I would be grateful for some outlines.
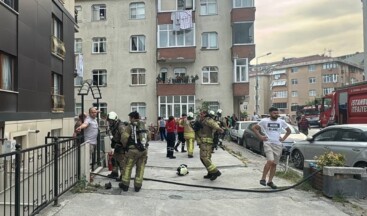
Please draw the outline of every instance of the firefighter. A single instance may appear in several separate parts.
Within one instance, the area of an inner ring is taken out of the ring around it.
[[[180,123],[184,128],[184,139],[185,139],[187,144],[188,158],[193,158],[194,145],[195,139],[195,132],[192,126],[194,118],[194,114],[191,112],[190,111],[187,115],[187,118],[182,119]]]
[[[200,118],[198,123],[196,124],[200,124],[198,131],[196,133],[197,142],[198,142],[200,149],[200,159],[203,164],[206,168],[208,172],[208,174],[204,176],[205,179],[209,179],[213,181],[214,180],[222,174],[212,162],[211,159],[212,154],[213,136],[213,131],[218,131],[223,134],[224,130],[217,124],[217,122],[211,118],[207,111],[205,111],[205,110],[200,112]]]
[[[139,192],[142,186],[144,171],[147,160],[147,155],[148,139],[147,130],[144,122],[140,121],[140,117],[138,112],[134,111],[129,114],[130,122],[125,128],[124,132],[122,136],[122,145],[127,151],[125,155],[125,160],[121,183],[119,183],[119,187],[124,191],[128,191],[133,166],[136,166],[134,185],[135,192]]]
[[[123,122],[121,122],[116,113],[112,111],[112,112],[108,113],[107,118],[109,129],[112,135],[111,142],[111,147],[114,149],[113,154],[111,161],[112,165],[112,172],[107,176],[111,178],[116,178],[119,176],[118,171],[119,169],[121,174],[123,173],[124,160],[125,156],[125,151],[123,148],[122,143],[122,139],[121,141],[123,131],[125,126]],[[121,177],[116,180],[120,180]]]

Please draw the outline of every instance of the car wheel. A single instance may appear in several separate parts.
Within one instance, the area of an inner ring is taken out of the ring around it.
[[[250,148],[246,139],[243,139],[243,146],[247,149],[249,149]]]
[[[240,145],[242,144],[242,139],[238,138],[237,139],[237,144]]]
[[[359,164],[358,162],[355,166],[355,167],[366,168],[367,167],[367,163],[365,162],[360,162]]]
[[[303,169],[304,163],[304,157],[300,151],[298,150],[294,150],[294,152],[292,154],[292,160],[295,167],[299,169]]]
[[[264,150],[264,146],[262,142],[260,144],[260,154],[265,157],[266,157],[265,151]]]

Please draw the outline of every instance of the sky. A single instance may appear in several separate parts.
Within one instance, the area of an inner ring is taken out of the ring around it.
[[[258,59],[258,64],[268,62],[279,61],[284,58],[311,56],[309,55],[324,54],[334,57],[359,52],[363,52],[363,21],[362,4],[361,0],[255,0],[256,11],[255,14],[255,40],[257,57],[261,56],[267,53],[271,52],[272,54]],[[256,58],[252,60],[252,64],[256,64]]]

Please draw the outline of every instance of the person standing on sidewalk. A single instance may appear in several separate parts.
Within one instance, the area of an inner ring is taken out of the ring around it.
[[[178,152],[178,148],[181,143],[181,152],[186,152],[185,148],[184,150],[186,139],[185,141],[184,134],[184,130],[183,121],[186,120],[187,116],[187,114],[183,113],[181,118],[177,121],[177,129],[178,141],[175,145],[174,148],[176,152]]]
[[[279,113],[278,108],[272,107],[269,110],[270,117],[262,119],[258,124],[254,125],[252,129],[255,132],[259,139],[263,141],[263,147],[266,157],[267,161],[264,167],[262,177],[259,183],[264,186],[268,185],[273,189],[277,189],[277,187],[272,181],[276,171],[276,167],[279,162],[282,152],[282,142],[290,135],[291,131],[285,121],[279,118]],[[281,138],[281,132],[283,128],[286,130],[286,134]],[[266,184],[266,178],[269,172],[268,182]],[[265,136],[260,133],[262,131],[265,135]]]
[[[200,117],[198,124],[200,125],[197,132],[197,141],[199,145],[200,151],[200,159],[203,164],[209,173],[203,177],[206,179],[209,179],[213,181],[214,180],[222,174],[212,162],[211,159],[212,154],[213,136],[213,132],[216,131],[223,133],[224,131],[217,123],[214,119],[211,118],[207,111],[206,112],[205,110],[200,112]]]
[[[298,124],[299,130],[300,132],[305,134],[307,136],[309,132],[310,127],[309,122],[306,118],[305,115],[302,115],[300,120]]]
[[[183,125],[184,129],[184,139],[186,140],[187,146],[188,158],[193,158],[194,145],[195,139],[195,132],[192,126],[194,118],[194,114],[191,112],[189,112],[187,118],[183,119],[181,123]]]
[[[174,147],[176,138],[175,134],[176,126],[176,122],[174,117],[173,116],[169,116],[168,122],[166,123],[167,137],[167,153],[166,157],[171,158],[169,159],[173,159],[177,158],[174,156]]]
[[[161,141],[167,140],[166,131],[166,122],[162,117],[158,117],[158,122],[159,130]]]
[[[132,169],[135,165],[136,169],[135,171],[134,186],[135,192],[139,192],[142,186],[143,179],[145,166],[147,162],[147,158],[148,150],[147,151],[149,137],[148,134],[148,130],[146,129],[145,122],[140,121],[140,116],[138,112],[134,111],[129,114],[130,123],[126,126],[124,131],[121,136],[121,140],[123,148],[128,150],[126,151],[123,172],[121,179],[121,183],[119,183],[119,187],[124,191],[128,191],[129,186],[131,177]]]

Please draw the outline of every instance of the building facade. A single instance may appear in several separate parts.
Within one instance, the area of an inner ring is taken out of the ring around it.
[[[0,102],[0,143],[4,146],[7,142],[20,143],[23,149],[44,143],[44,137],[48,134],[56,136],[72,136],[74,121],[74,94],[73,90],[74,70],[74,33],[76,29],[74,17],[74,6],[73,1],[49,0],[0,0],[0,7]]]
[[[255,56],[254,31],[255,9],[253,0],[232,1],[206,0],[144,0],[140,1],[106,0],[97,1],[93,0],[76,0],[75,8],[78,13],[77,17],[79,30],[75,37],[75,48],[78,61],[77,68],[77,76],[75,80],[75,90],[76,114],[81,112],[82,103],[85,110],[89,107],[98,105],[104,114],[113,111],[117,112],[122,120],[126,120],[129,112],[136,110],[149,122],[156,122],[158,115],[167,118],[171,116],[179,117],[182,113],[195,112],[204,106],[214,111],[220,108],[225,115],[240,114],[240,104],[249,93],[248,64]],[[83,97],[79,94],[82,84],[87,80],[91,80],[93,85],[98,85],[102,96],[97,102],[91,94]]]

